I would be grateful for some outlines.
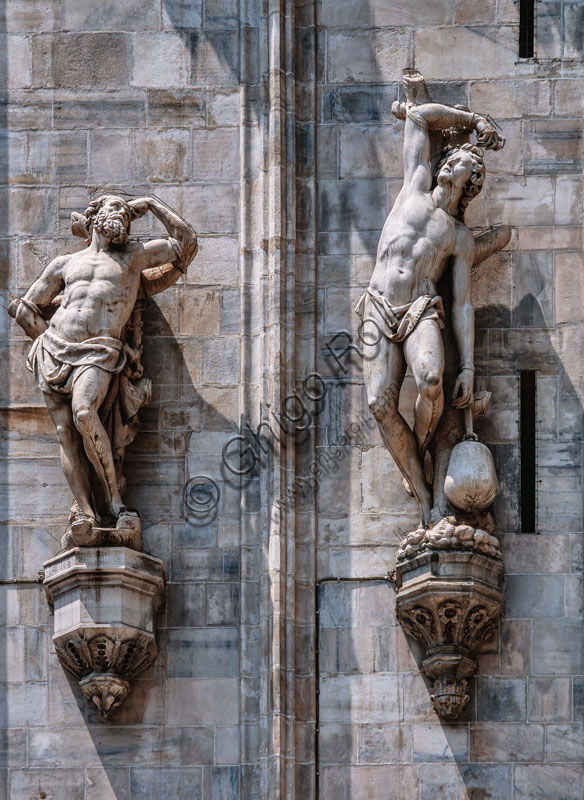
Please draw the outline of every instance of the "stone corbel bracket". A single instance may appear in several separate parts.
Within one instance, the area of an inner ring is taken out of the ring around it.
[[[478,552],[428,550],[397,564],[396,571],[397,597],[396,601],[398,618],[406,633],[425,647],[425,658],[422,665],[423,673],[433,681],[432,703],[438,714],[445,720],[457,720],[468,701],[468,680],[475,672],[477,665],[474,655],[476,644],[492,636],[503,611],[504,596],[503,592],[504,568],[501,560]]]
[[[125,700],[130,690],[130,681],[146,669],[156,658],[155,617],[164,595],[163,564],[159,559],[124,547],[86,548],[75,547],[45,562],[44,585],[49,602],[54,612],[54,630],[53,641],[56,653],[62,666],[78,679],[84,696],[95,705],[104,719]]]

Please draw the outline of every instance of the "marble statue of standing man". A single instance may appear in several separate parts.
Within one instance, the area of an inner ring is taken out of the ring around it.
[[[406,103],[395,102],[391,111],[405,123],[403,154],[404,184],[386,221],[379,242],[376,264],[369,286],[356,309],[364,322],[365,354],[364,368],[369,407],[377,420],[385,444],[403,475],[406,488],[419,502],[421,525],[426,527],[443,516],[426,476],[424,460],[444,410],[445,351],[442,330],[446,324],[451,326],[460,361],[450,403],[456,410],[468,407],[473,401],[474,361],[474,315],[471,297],[471,265],[508,243],[509,227],[488,233],[489,242],[477,242],[464,222],[465,207],[481,190],[485,175],[483,148],[499,149],[505,144],[489,120],[470,111],[430,102],[422,76],[411,69],[404,72]],[[400,390],[409,365],[417,388],[413,431],[398,410]],[[446,321],[442,299],[436,286],[451,265],[452,303],[451,318]],[[439,135],[448,146],[432,164],[432,146]],[[479,147],[467,141],[475,131]]]
[[[96,544],[90,532],[105,522],[121,531],[139,528],[138,514],[125,508],[121,496],[125,482],[121,474],[119,451],[132,439],[138,424],[131,422],[141,404],[147,400],[151,383],[141,376],[141,340],[131,336],[142,322],[131,321],[139,296],[147,297],[177,282],[197,253],[197,238],[191,226],[177,213],[157,199],[149,197],[128,200],[114,194],[105,194],[90,203],[84,214],[73,214],[73,232],[87,240],[85,250],[55,258],[11,309],[18,323],[34,341],[27,363],[43,395],[58,434],[62,467],[74,497],[68,532],[69,544]],[[129,240],[131,221],[151,211],[168,230],[169,237],[143,242]],[[111,418],[117,405],[118,437],[105,427],[104,408]]]

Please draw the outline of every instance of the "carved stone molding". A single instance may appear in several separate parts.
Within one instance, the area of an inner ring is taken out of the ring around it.
[[[53,641],[56,653],[63,667],[78,679],[84,696],[97,707],[104,719],[124,701],[130,691],[130,681],[147,668],[156,658],[155,616],[163,595],[162,564],[160,560],[124,547],[112,548],[77,548],[65,552],[46,562],[44,584],[48,599],[54,611],[54,630]]]
[[[426,651],[422,669],[425,675],[434,682],[431,699],[436,711],[446,720],[456,720],[469,700],[468,680],[477,668],[474,651],[477,644],[493,635],[503,610],[503,590],[504,568],[500,559],[475,552],[450,550],[439,552],[426,551],[398,563],[396,573],[398,617],[407,635],[420,642]]]

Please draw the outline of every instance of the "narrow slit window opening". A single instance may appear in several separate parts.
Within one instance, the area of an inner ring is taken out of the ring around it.
[[[520,528],[522,533],[537,533],[537,383],[535,370],[521,370],[520,375],[519,387],[520,435]]]
[[[519,58],[528,59],[534,58],[535,36],[535,0],[519,0]]]

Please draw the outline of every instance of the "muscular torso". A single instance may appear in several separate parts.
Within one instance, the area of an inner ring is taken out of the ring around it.
[[[104,250],[98,251],[89,248],[71,256],[62,272],[64,281],[63,302],[50,321],[50,328],[60,337],[71,342],[79,342],[98,336],[120,337],[134,306],[139,288],[140,272],[131,266],[131,251],[128,247],[123,251]]]
[[[376,266],[369,286],[376,292],[383,295],[392,305],[399,306],[412,301],[424,294],[435,295],[436,285],[443,273],[447,258],[456,251],[456,222],[449,214],[435,205],[431,193],[418,191],[403,187],[384,225],[378,248]]]

